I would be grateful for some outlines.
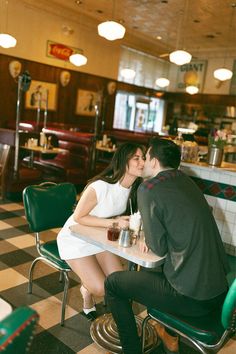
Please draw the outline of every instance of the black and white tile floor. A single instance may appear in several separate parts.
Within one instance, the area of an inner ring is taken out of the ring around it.
[[[31,262],[36,257],[37,253],[35,246],[34,235],[30,233],[26,219],[24,215],[24,209],[22,203],[18,203],[7,201],[0,201],[0,296],[11,304],[15,308],[26,305],[35,309],[40,314],[40,320],[36,335],[34,339],[30,354],[72,354],[76,353],[85,354],[105,354],[107,351],[102,349],[92,342],[89,331],[91,323],[81,314],[82,302],[79,290],[80,284],[78,280],[72,272],[70,276],[70,287],[68,297],[68,304],[66,310],[66,318],[64,327],[60,327],[60,319],[61,301],[63,288],[59,280],[59,273],[52,268],[41,262],[36,265],[34,273],[33,294],[27,294],[28,273]],[[219,354],[236,354],[236,341],[232,340],[228,344]],[[44,235],[44,239],[48,240],[56,237],[57,230],[48,232]],[[101,299],[96,299],[98,304],[98,312],[101,314],[106,311]],[[182,352],[186,354],[192,354],[196,352],[189,348],[184,346]],[[162,354],[161,347],[156,353]],[[138,306],[136,312],[141,311]]]

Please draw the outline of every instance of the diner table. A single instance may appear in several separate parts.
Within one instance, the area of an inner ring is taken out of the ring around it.
[[[139,241],[130,247],[124,247],[120,246],[118,241],[109,241],[107,238],[107,229],[102,227],[93,227],[76,224],[69,227],[72,235],[117,255],[131,262],[147,268],[155,268],[164,263],[165,257],[159,257],[151,251],[144,253],[139,250]],[[119,338],[116,326],[111,314],[104,314],[92,322],[90,329],[91,337],[98,346],[112,353],[122,353],[122,349]],[[145,336],[146,340],[145,345],[145,353],[149,353],[156,347],[160,344],[157,334],[153,326],[149,323],[147,327]],[[140,316],[135,316],[137,326],[139,334],[141,335],[142,319]],[[147,286],[147,292],[148,290],[148,284]]]
[[[70,226],[70,230],[73,235],[79,238],[92,244],[100,247],[105,250],[109,251],[129,261],[141,266],[148,268],[155,268],[164,263],[165,257],[160,257],[155,254],[151,251],[144,253],[139,250],[138,242],[131,247],[126,248],[119,245],[118,241],[109,241],[107,238],[107,229],[102,227],[96,227],[86,226],[78,224]]]
[[[20,148],[26,150],[27,150],[30,152],[29,163],[29,167],[32,168],[33,166],[33,162],[35,153],[37,153],[43,155],[49,155],[51,154],[56,156],[59,153],[66,151],[66,150],[59,148],[55,147],[48,149],[50,148],[47,148],[39,146],[35,146],[21,145]]]

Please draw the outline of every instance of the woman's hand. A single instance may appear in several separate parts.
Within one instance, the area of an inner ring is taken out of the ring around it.
[[[116,218],[115,221],[118,222],[118,226],[121,228],[128,228],[129,226],[129,216],[120,216]]]

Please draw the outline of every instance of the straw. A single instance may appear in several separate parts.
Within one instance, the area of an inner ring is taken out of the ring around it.
[[[129,198],[129,202],[131,215],[133,214],[132,204],[131,199],[132,198]]]

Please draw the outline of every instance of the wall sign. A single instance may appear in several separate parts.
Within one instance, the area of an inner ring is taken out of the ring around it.
[[[82,53],[82,50],[78,48],[76,48],[59,43],[48,40],[47,43],[47,53],[46,53],[48,57],[55,58],[66,61],[70,60],[69,59],[70,55],[77,53]]]
[[[207,62],[206,60],[197,61],[193,60],[188,64],[183,65],[178,68],[177,82],[176,89],[178,91],[185,91],[186,87],[189,86],[196,86],[199,88],[199,92],[202,92],[203,90],[204,83],[206,70]]]

